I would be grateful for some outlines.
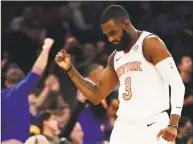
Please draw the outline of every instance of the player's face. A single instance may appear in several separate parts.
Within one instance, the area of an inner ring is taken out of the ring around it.
[[[119,51],[121,51],[128,48],[130,44],[131,40],[131,38],[128,32],[121,26],[115,23],[114,20],[110,20],[108,21],[104,24],[102,26],[103,33],[107,36],[109,44],[109,48],[110,47]]]

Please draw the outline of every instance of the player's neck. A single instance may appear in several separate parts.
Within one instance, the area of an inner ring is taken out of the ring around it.
[[[181,72],[180,74],[184,83],[185,81],[187,83],[191,81],[192,74],[190,73],[192,72]]]
[[[132,27],[129,32],[130,32],[130,37],[131,35],[132,42],[136,42],[139,37],[139,30],[135,29],[132,25]]]

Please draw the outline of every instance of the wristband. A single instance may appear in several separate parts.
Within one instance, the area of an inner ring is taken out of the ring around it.
[[[40,75],[42,75],[44,71],[43,69],[37,66],[34,66],[32,69],[32,71]]]
[[[48,52],[50,51],[51,47],[49,47],[45,45],[41,48],[44,50]]]
[[[73,66],[72,64],[68,70],[66,70],[66,74],[67,73],[70,71],[72,71],[70,70],[74,67]]]
[[[178,129],[178,126],[177,126],[173,124],[169,124],[168,126],[170,127],[174,127],[174,128]]]

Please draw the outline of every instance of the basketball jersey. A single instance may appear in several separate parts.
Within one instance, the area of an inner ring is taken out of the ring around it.
[[[134,121],[143,119],[148,118],[165,110],[169,109],[169,87],[163,80],[161,76],[158,72],[155,66],[147,61],[144,57],[142,47],[144,39],[153,34],[148,32],[143,31],[140,36],[136,42],[132,47],[129,52],[125,53],[122,51],[115,53],[114,60],[114,68],[119,78],[120,83],[119,90],[119,99],[120,103],[119,108],[117,112],[118,117],[128,121]]]

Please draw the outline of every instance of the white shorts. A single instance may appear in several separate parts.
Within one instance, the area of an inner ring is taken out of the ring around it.
[[[161,136],[158,142],[157,137],[157,135],[161,129],[166,128],[169,123],[169,117],[167,113],[165,112],[158,114],[150,118],[134,122],[127,122],[118,118],[117,119],[115,122],[113,130],[111,136],[110,140],[110,144],[170,144],[170,143],[162,139],[162,137]]]

